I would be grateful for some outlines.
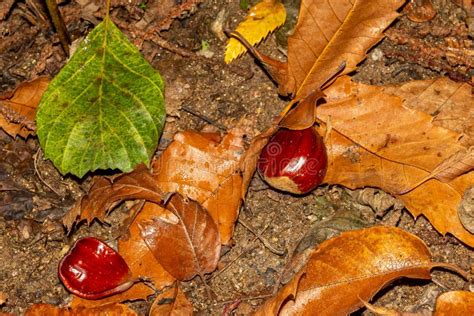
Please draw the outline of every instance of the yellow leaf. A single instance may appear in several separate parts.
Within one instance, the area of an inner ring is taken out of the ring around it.
[[[252,45],[259,43],[263,39],[271,32],[284,23],[286,18],[286,13],[284,5],[278,0],[263,0],[251,8],[250,9],[245,20],[239,24],[236,30],[238,32]],[[229,63],[247,51],[247,50],[238,40],[231,38],[227,45],[225,55],[225,62]]]

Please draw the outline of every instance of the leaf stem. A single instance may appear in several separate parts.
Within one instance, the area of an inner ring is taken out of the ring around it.
[[[108,18],[109,18],[109,14],[110,8],[111,0],[106,0],[106,13],[105,17]]]

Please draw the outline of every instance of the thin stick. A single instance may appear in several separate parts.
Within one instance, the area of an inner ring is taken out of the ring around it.
[[[34,155],[34,166],[35,172],[38,177],[42,183],[58,196],[61,196],[61,194],[57,191],[43,179],[37,167],[37,162],[39,154],[40,156],[41,150],[42,149],[38,149],[36,153]]]
[[[61,45],[67,57],[69,57],[69,44],[71,44],[71,40],[63,19],[58,7],[56,0],[45,0],[51,19],[59,37]]]
[[[227,128],[221,124],[199,113],[198,113],[186,106],[181,106],[181,110],[193,115],[210,124],[215,126],[220,129],[224,131],[227,131]]]
[[[266,247],[273,253],[281,256],[285,254],[285,251],[283,251],[279,250],[272,246],[268,240],[262,236],[257,231],[256,233],[254,229],[250,224],[243,220],[244,219],[239,218],[238,221],[238,222],[248,230],[254,234],[264,245]]]

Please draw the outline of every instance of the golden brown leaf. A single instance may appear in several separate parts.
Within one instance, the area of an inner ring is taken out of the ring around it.
[[[278,295],[265,303],[259,311],[263,315],[276,315],[274,307],[282,305],[279,315],[344,315],[352,312],[363,306],[362,300],[368,301],[381,289],[396,279],[403,277],[430,279],[430,270],[437,265],[445,266],[431,262],[431,257],[425,244],[417,237],[398,228],[377,226],[367,229],[343,233],[338,237],[323,242],[313,253],[305,269],[305,274],[299,282],[295,299]]]
[[[93,183],[87,195],[78,200],[72,209],[63,217],[63,224],[70,230],[76,221],[86,220],[89,225],[96,217],[99,221],[103,221],[108,211],[116,205],[115,203],[126,200],[141,199],[145,199],[156,203],[160,203],[164,195],[149,171],[144,165],[139,165],[134,171],[124,174],[112,179],[99,176],[94,178]]]
[[[189,301],[179,286],[174,285],[157,296],[150,309],[149,316],[186,316],[193,315],[193,305]]]
[[[220,236],[222,244],[228,244],[232,238],[235,222],[237,218],[242,196],[242,177],[239,172],[239,160],[244,153],[243,136],[243,131],[239,129],[232,129],[222,139],[217,135],[212,135],[191,131],[176,134],[174,140],[157,160],[152,163],[156,181],[164,192],[178,192],[182,195],[196,201],[206,208],[219,227]]]
[[[357,65],[366,57],[366,52],[375,44],[382,39],[383,31],[399,14],[395,11],[406,1],[402,0],[350,1],[302,0],[297,24],[293,34],[288,40],[288,80],[281,85],[280,91],[287,91],[296,95],[296,99],[303,98],[321,85],[325,80],[331,76],[341,63],[345,61],[346,67],[339,75],[346,74],[355,70]]]
[[[34,304],[25,312],[24,316],[45,316],[43,315],[53,316],[111,316],[121,315],[128,316],[133,316],[138,315],[126,305],[122,304],[110,304],[98,307],[86,308],[87,307],[66,308],[68,307],[63,308],[48,304]]]
[[[436,78],[438,79],[411,81],[402,84],[387,86],[383,86],[384,92],[396,95],[404,99],[404,106],[430,114],[433,118],[433,124],[437,126],[443,127],[462,134],[461,142],[466,148],[474,145],[474,115],[473,98],[470,84],[455,82],[447,78]]]
[[[472,315],[474,312],[474,293],[465,291],[450,291],[452,292],[443,293],[437,298],[434,316],[441,316],[464,315]]]
[[[19,135],[24,138],[35,133],[35,123],[34,125],[36,107],[39,103],[41,98],[49,83],[49,79],[46,77],[39,77],[34,80],[22,83],[11,93],[0,96],[0,128],[2,128],[13,137]]]
[[[251,45],[256,45],[262,40],[271,32],[283,24],[286,18],[286,11],[284,5],[278,0],[262,0],[250,9],[244,21],[240,23],[236,29]],[[226,47],[225,58],[225,62],[229,63],[244,53],[248,50],[237,40],[231,37]]]
[[[154,287],[159,290],[172,284],[175,280],[159,263],[140,235],[140,230],[138,224],[143,221],[148,221],[155,217],[159,216],[167,211],[156,204],[147,201],[130,226],[128,234],[122,236],[118,242],[118,250],[121,256],[123,257],[130,269],[134,278],[144,278],[147,280],[152,282]]]
[[[411,21],[419,23],[426,22],[434,18],[436,11],[433,6],[431,0],[410,0],[406,7],[407,16]]]
[[[220,256],[220,243],[219,232],[216,224],[208,212],[204,209],[195,201],[186,201],[180,194],[174,194],[166,204],[166,209],[172,213],[153,217],[151,220],[139,222],[141,236],[159,262],[172,276],[179,280],[188,280],[197,275],[202,276],[215,270]]]
[[[466,173],[447,183],[443,183],[435,179],[431,179],[419,185],[431,172],[445,160],[466,148],[459,143],[459,134],[433,125],[431,117],[427,114],[404,107],[402,98],[384,93],[383,88],[351,82],[349,78],[342,77],[325,91],[328,103],[318,107],[318,117],[322,122],[331,124],[332,129],[326,143],[329,165],[325,181],[344,185],[353,189],[367,186],[380,188],[399,197],[414,216],[425,215],[437,230],[443,234],[450,233],[470,246],[474,245],[474,235],[468,232],[459,221],[457,209],[464,191],[474,184],[474,172]],[[319,133],[324,134],[324,123]]]

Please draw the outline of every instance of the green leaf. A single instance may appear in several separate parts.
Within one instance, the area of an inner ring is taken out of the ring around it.
[[[142,162],[148,165],[157,145],[163,128],[165,116],[164,99],[164,84],[162,78],[142,56],[136,47],[130,42],[107,16],[96,28],[89,33],[70,60],[51,82],[39,105],[36,118],[37,124],[37,133],[46,158],[50,159],[62,174],[71,173],[80,177],[89,171],[100,169],[119,169],[125,172],[131,171],[135,166]]]

